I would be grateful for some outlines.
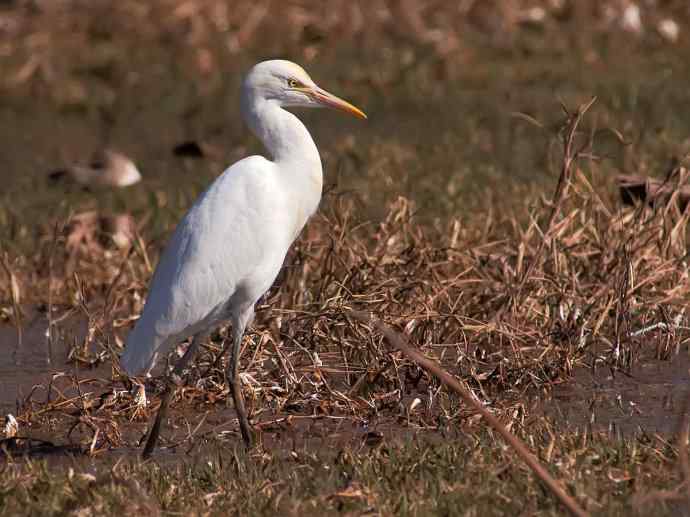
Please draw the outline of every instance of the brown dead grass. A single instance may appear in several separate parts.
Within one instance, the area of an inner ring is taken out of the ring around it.
[[[349,310],[368,311],[407,336],[410,342],[465,382],[478,398],[493,408],[509,427],[524,425],[534,413],[527,396],[567,380],[575,367],[606,368],[615,373],[632,374],[640,357],[671,358],[690,340],[686,311],[690,287],[688,276],[688,210],[681,211],[678,203],[622,207],[601,197],[577,164],[589,156],[576,127],[586,109],[567,112],[562,130],[564,146],[562,185],[552,198],[529,203],[522,221],[489,211],[464,224],[458,219],[430,225],[416,224],[414,205],[402,196],[388,207],[388,215],[378,223],[359,220],[357,199],[332,193],[293,248],[275,286],[259,305],[251,339],[245,341],[242,376],[250,414],[259,427],[268,427],[297,418],[332,418],[361,423],[383,419],[417,429],[442,430],[450,424],[473,421],[473,414],[417,366],[387,347],[382,337],[348,315]],[[49,341],[68,335],[68,315],[79,314],[88,324],[85,338],[72,344],[70,360],[87,367],[109,364],[121,349],[123,337],[141,309],[150,276],[162,243],[146,244],[146,226],[140,228],[132,250],[90,246],[88,238],[80,251],[68,233],[72,226],[63,220],[54,227],[68,229],[46,237],[35,256],[4,256],[3,269],[10,281],[0,284],[1,315],[12,323],[20,322],[19,303],[41,305],[50,323]],[[153,405],[141,399],[140,389],[123,390],[115,360],[111,374],[95,375],[91,380],[59,375],[24,401],[17,417],[21,427],[41,427],[61,420],[70,431],[83,430],[81,441],[91,452],[133,443],[121,433],[133,422],[145,422]],[[220,331],[204,349],[176,396],[180,408],[223,408],[228,395],[219,359],[226,333]],[[199,431],[201,424],[187,431],[187,439]]]
[[[622,207],[606,193],[611,185],[597,176],[587,130],[572,130],[583,110],[567,112],[559,135],[566,146],[561,186],[552,197],[492,202],[472,215],[420,223],[414,203],[402,196],[387,206],[383,220],[362,220],[363,199],[332,191],[291,252],[282,275],[260,305],[251,339],[246,339],[242,365],[244,389],[253,421],[265,436],[297,428],[306,439],[350,426],[362,431],[364,444],[376,447],[390,435],[423,432],[446,438],[451,430],[476,431],[477,415],[411,362],[389,348],[375,330],[349,317],[350,309],[371,312],[402,333],[425,354],[439,361],[508,427],[527,441],[552,467],[558,463],[560,478],[597,479],[602,499],[620,483],[637,482],[638,441],[617,443],[632,450],[619,467],[608,467],[609,441],[592,457],[600,475],[593,478],[587,465],[579,472],[576,459],[592,436],[586,432],[562,435],[548,421],[535,424],[541,409],[534,397],[569,379],[575,367],[606,368],[616,375],[631,374],[645,358],[673,359],[688,343],[688,211],[674,201],[686,180],[679,166],[657,204]],[[404,70],[428,59],[432,73],[447,78],[463,60],[465,38],[485,37],[500,48],[515,34],[585,23],[597,33],[621,29],[601,14],[608,4],[619,10],[627,2],[565,4],[564,11],[549,6],[546,21],[536,26],[520,18],[530,3],[466,2],[464,10],[446,3],[370,2],[366,4],[293,2],[286,6],[275,41],[270,41],[274,22],[261,3],[240,2],[231,10],[226,2],[169,0],[156,2],[49,2],[34,11],[22,2],[2,12],[2,55],[10,58],[2,89],[38,97],[46,93],[59,105],[104,104],[117,111],[118,87],[138,81],[128,61],[165,62],[160,55],[149,61],[147,41],[177,58],[182,75],[201,89],[215,85],[218,74],[257,53],[288,55],[309,62],[341,44],[354,52],[395,46],[402,62],[377,74],[351,73],[354,81],[371,81],[373,89],[393,84]],[[163,244],[146,213],[127,225],[131,250],[116,249],[99,213],[63,217],[49,225],[20,225],[7,235],[35,234],[36,247],[28,254],[6,242],[0,252],[0,321],[15,325],[19,348],[32,310],[48,323],[47,348],[69,348],[68,360],[82,367],[79,376],[56,371],[50,382],[37,386],[17,405],[18,436],[0,443],[8,455],[62,451],[97,455],[114,448],[137,445],[156,406],[161,377],[142,385],[124,386],[113,358],[121,352],[122,340],[141,310],[150,277]],[[219,358],[226,334],[222,331],[213,336],[178,388],[164,445],[188,448],[236,433]],[[674,479],[674,447],[657,435],[650,453],[661,464],[639,475],[642,484],[657,486],[666,475]],[[472,455],[465,470],[481,465],[486,489],[499,493],[513,456],[502,452],[498,475]],[[656,9],[642,5],[645,24],[671,15],[682,21],[681,9],[671,1]],[[647,494],[647,501],[683,497],[684,483],[669,492]],[[397,161],[404,146],[383,147],[377,159]],[[467,450],[492,456],[493,450],[475,446],[494,442],[468,434],[478,441]],[[337,499],[363,493],[356,484],[334,493]],[[86,323],[84,337],[73,331],[75,318]],[[418,47],[406,62],[405,43]],[[195,487],[185,504],[199,503]],[[640,37],[659,38],[653,30]],[[112,41],[127,32],[126,41]]]
[[[459,61],[455,57],[472,51],[466,42],[477,38],[489,45],[509,48],[518,35],[527,36],[536,31],[560,34],[565,26],[588,29],[582,37],[586,47],[592,34],[626,33],[655,42],[678,43],[686,40],[682,27],[688,18],[687,6],[681,1],[651,3],[616,0],[604,1],[467,1],[455,3],[438,0],[414,1],[376,0],[365,2],[303,0],[290,2],[203,0],[159,0],[145,3],[129,0],[119,2],[70,0],[38,3],[18,0],[0,11],[1,54],[8,57],[8,69],[1,85],[10,91],[29,87],[70,106],[101,96],[99,104],[110,105],[116,96],[106,83],[122,69],[127,69],[134,60],[148,60],[147,47],[164,46],[175,49],[174,55],[191,80],[199,80],[199,89],[212,88],[219,74],[241,62],[243,55],[256,53],[292,56],[302,62],[312,61],[319,55],[346,44],[355,52],[373,48],[379,54],[397,46],[412,45],[426,48],[407,65],[412,68],[419,61],[436,61],[435,71],[442,76],[455,73]],[[638,5],[641,22],[639,30],[624,23],[625,10],[631,5]],[[663,28],[663,22],[677,23],[678,35],[670,41]],[[100,76],[104,82],[98,87],[85,83],[84,76],[89,73]],[[369,79],[380,84],[395,81],[395,77]],[[85,63],[82,57],[86,47],[94,49]],[[128,51],[117,48],[127,39]],[[136,81],[136,77],[128,77],[125,82]]]

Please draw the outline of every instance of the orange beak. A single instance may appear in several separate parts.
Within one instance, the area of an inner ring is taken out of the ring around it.
[[[367,119],[366,114],[360,109],[348,102],[316,86],[312,87],[305,87],[302,91],[311,97],[323,106],[339,110],[350,114],[361,119]]]

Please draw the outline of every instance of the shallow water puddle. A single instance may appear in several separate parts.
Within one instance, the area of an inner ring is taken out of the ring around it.
[[[669,435],[677,431],[690,387],[690,357],[682,352],[669,360],[645,359],[636,364],[630,376],[617,371],[614,376],[608,367],[598,367],[594,375],[590,369],[578,369],[572,380],[554,389],[553,398],[547,406],[547,413],[555,418],[557,423],[565,425],[570,428],[591,425],[593,430],[610,432],[617,435],[630,435],[641,431]]]
[[[105,374],[109,376],[110,368],[106,365],[102,365],[97,368],[86,368],[73,362],[68,362],[69,347],[73,344],[83,342],[87,332],[87,324],[84,318],[72,314],[53,327],[53,333],[59,333],[59,339],[50,340],[48,333],[48,321],[45,313],[33,308],[25,311],[24,319],[26,323],[21,333],[21,344],[15,327],[8,325],[0,325],[0,349],[4,351],[0,356],[0,414],[14,412],[18,404],[33,392],[40,390],[47,396],[47,388],[53,376],[60,373],[67,375],[75,375],[79,377]]]
[[[111,367],[108,359],[96,367],[90,368],[68,360],[70,348],[84,342],[88,326],[84,317],[73,313],[55,325],[54,347],[49,346],[46,313],[33,309],[25,312],[21,346],[17,346],[17,330],[9,325],[0,326],[0,345],[4,352],[0,358],[0,416],[13,412],[30,396],[39,408],[49,396],[73,397],[77,395],[71,376],[79,378],[83,399],[73,407],[67,405],[56,411],[55,416],[21,429],[19,434],[26,442],[17,442],[16,455],[72,455],[89,450],[89,429],[70,434],[69,429],[79,418],[79,404],[93,403],[88,412],[98,418],[105,394],[124,390],[117,380],[113,385]],[[591,426],[594,431],[608,431],[618,437],[640,432],[667,434],[676,432],[690,386],[690,356],[679,354],[670,360],[640,359],[629,376],[600,365],[595,372],[584,368],[576,370],[571,380],[555,387],[551,399],[545,404],[545,413],[554,419],[558,428],[573,429]],[[264,406],[253,416],[263,446],[270,449],[297,450],[317,450],[344,447],[369,447],[393,441],[448,439],[445,432],[462,434],[464,425],[452,425],[445,431],[433,426],[406,425],[393,414],[382,414],[368,421],[350,415],[320,414],[309,407],[275,412]],[[163,433],[161,446],[155,453],[156,460],[173,461],[202,454],[210,447],[231,448],[241,445],[234,408],[224,404],[184,403],[173,406]],[[135,456],[140,452],[136,445],[145,434],[151,414],[136,418],[117,418],[117,432],[121,438],[113,448],[99,440],[95,455]],[[148,385],[149,398],[153,395],[152,387]]]
[[[32,417],[30,426],[21,421],[16,438],[4,439],[0,445],[9,457],[45,457],[59,463],[68,457],[89,454],[93,429],[85,425],[72,432],[72,428],[85,413],[92,417],[102,433],[94,439],[94,457],[113,456],[137,456],[142,450],[136,446],[144,436],[153,415],[152,405],[139,417],[127,416],[127,410],[108,413],[104,397],[125,390],[125,386],[113,380],[109,359],[96,367],[88,368],[68,359],[71,346],[83,343],[88,330],[85,318],[73,314],[53,327],[58,334],[51,349],[47,331],[48,323],[45,312],[26,310],[20,347],[15,327],[8,325],[0,326],[0,345],[5,352],[0,359],[0,417],[10,413],[18,417],[27,410],[40,412],[49,406],[48,402],[65,401],[39,417]],[[271,449],[315,451],[347,447],[371,447],[383,443],[439,435],[432,430],[402,425],[394,417],[381,415],[370,421],[350,415],[323,415],[308,406],[273,413],[269,408],[257,408],[253,418],[262,447]],[[228,449],[241,445],[235,412],[232,406],[221,403],[175,403],[170,410],[159,447],[154,454],[156,461],[175,461],[201,455],[215,448]],[[103,441],[103,434],[115,428],[119,443],[114,447]],[[159,387],[147,385],[149,401],[155,400]],[[101,418],[113,418],[112,426]],[[79,379],[79,392],[72,378]]]

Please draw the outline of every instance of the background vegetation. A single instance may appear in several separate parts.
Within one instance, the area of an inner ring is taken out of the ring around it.
[[[17,417],[18,433],[7,425],[0,488],[2,513],[112,514],[124,511],[269,514],[315,511],[392,514],[557,514],[562,510],[473,412],[416,366],[392,351],[376,331],[348,317],[349,309],[371,311],[452,372],[530,447],[587,510],[601,514],[678,512],[686,489],[676,432],[684,412],[688,365],[688,211],[676,198],[624,208],[614,181],[619,172],[663,177],[672,191],[684,183],[690,121],[688,9],[684,2],[450,2],[376,1],[363,2],[81,1],[40,2],[14,0],[0,6],[0,138],[5,144],[0,160],[5,180],[0,196],[0,364],[3,411]],[[140,464],[135,450],[157,403],[161,377],[128,390],[113,359],[145,298],[149,278],[167,236],[198,193],[230,163],[262,148],[243,126],[237,108],[240,76],[254,61],[281,56],[301,63],[321,85],[361,106],[370,117],[365,124],[323,112],[302,114],[323,153],[327,187],[321,209],[293,248],[279,280],[260,305],[252,337],[244,343],[243,379],[253,422],[262,430],[258,450],[243,452],[217,360],[226,334],[215,335],[176,393],[160,456]],[[125,190],[90,190],[48,182],[47,172],[82,160],[101,147],[119,148],[138,164],[145,181]],[[117,248],[110,228],[77,226],[78,215],[92,211],[103,217],[130,213],[136,229],[131,247]],[[190,139],[203,146],[203,159],[175,157],[173,146]],[[579,107],[596,97],[568,147],[567,134]],[[555,188],[560,175],[569,181],[561,196]]]

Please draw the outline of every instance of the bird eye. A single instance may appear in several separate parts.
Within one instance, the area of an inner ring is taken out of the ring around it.
[[[296,88],[302,85],[296,80],[291,78],[289,79],[288,79],[287,83],[290,88]]]

